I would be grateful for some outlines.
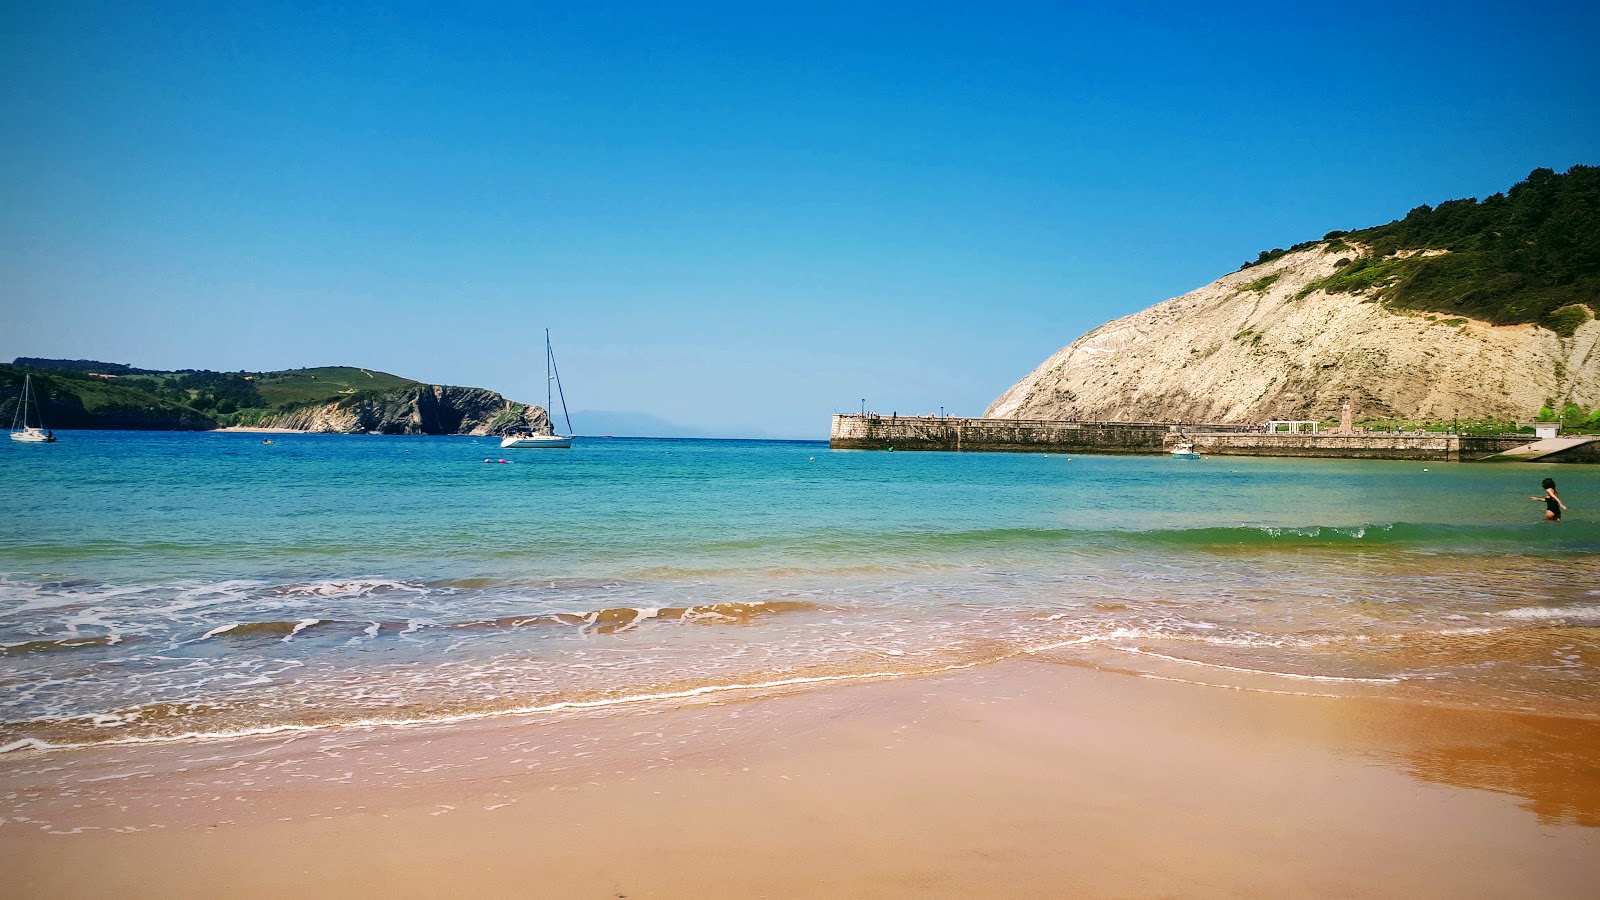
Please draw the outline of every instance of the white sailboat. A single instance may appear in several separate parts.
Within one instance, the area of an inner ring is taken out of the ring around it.
[[[552,434],[535,434],[527,432],[515,432],[506,434],[501,441],[501,449],[566,449],[572,446],[574,439],[570,418],[561,388],[558,371],[553,354],[548,329],[546,329],[547,369],[547,403],[545,408],[551,423]],[[568,435],[554,434],[554,422],[550,414],[553,399],[551,391],[552,382],[555,390],[555,396],[560,398]]]
[[[31,375],[25,375],[23,388],[13,420],[10,437],[15,441],[31,443],[49,443],[57,441],[52,431],[45,429],[42,419],[42,415],[35,411],[35,416],[38,420],[38,426],[29,425],[28,409],[31,399]],[[37,402],[32,405],[37,408]]]

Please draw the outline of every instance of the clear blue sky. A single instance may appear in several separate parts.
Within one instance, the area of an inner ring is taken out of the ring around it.
[[[831,412],[858,408],[974,414],[1044,358],[1091,327],[1209,282],[1263,249],[1390,220],[1421,203],[1502,191],[1535,168],[1600,163],[1600,5],[1570,4],[1095,4],[802,3],[315,4],[5,2],[0,12],[0,354],[96,358],[145,366],[259,370],[350,363],[436,382],[476,385],[543,402],[542,329],[551,327],[573,410],[638,411],[718,435],[825,437]]]

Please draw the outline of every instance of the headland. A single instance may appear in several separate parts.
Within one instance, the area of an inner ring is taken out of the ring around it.
[[[0,367],[0,417],[9,417],[17,405],[24,376],[30,376],[44,421],[53,429],[153,430],[418,435],[499,434],[514,430],[549,431],[550,421],[544,408],[514,401],[485,388],[430,384],[372,369],[339,366],[262,372],[221,372],[195,369],[156,370],[94,360],[23,358]]]

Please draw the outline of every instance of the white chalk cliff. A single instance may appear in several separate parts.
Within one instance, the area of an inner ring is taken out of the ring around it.
[[[1600,321],[1591,317],[1568,338],[1536,325],[1500,326],[1447,314],[1394,310],[1370,296],[1303,291],[1365,248],[1342,248],[1335,253],[1324,243],[1224,276],[1211,284],[1097,328],[1050,357],[991,404],[985,416],[1000,418],[1147,421],[1259,422],[1271,419],[1337,419],[1344,399],[1352,401],[1357,418],[1449,419],[1457,415],[1467,418],[1531,419],[1548,399],[1575,402],[1588,411],[1600,406]]]

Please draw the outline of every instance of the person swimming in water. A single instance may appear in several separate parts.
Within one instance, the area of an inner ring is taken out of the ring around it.
[[[1530,499],[1545,502],[1547,509],[1544,517],[1546,521],[1560,521],[1562,511],[1568,509],[1558,495],[1554,480],[1550,478],[1545,478],[1542,483],[1545,495],[1531,497]]]

